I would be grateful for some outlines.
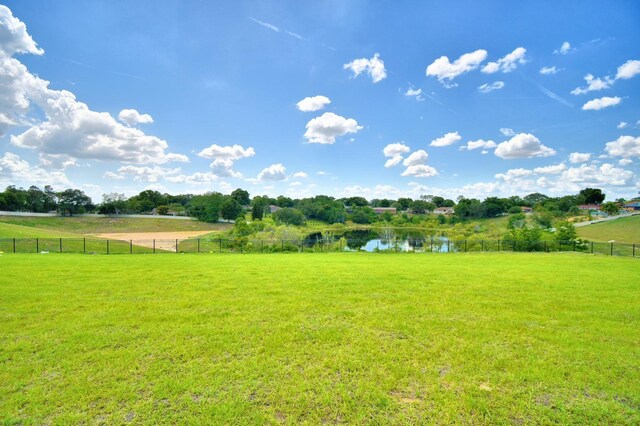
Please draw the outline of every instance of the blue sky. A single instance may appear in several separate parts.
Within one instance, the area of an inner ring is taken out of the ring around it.
[[[574,193],[587,186],[603,188],[610,198],[635,196],[640,188],[640,5],[637,1],[513,2],[404,2],[324,1],[320,2],[58,1],[4,1],[0,16],[0,185],[79,187],[99,202],[102,193],[117,192],[133,195],[147,188],[174,193],[229,192],[240,186],[251,193],[300,197],[322,194],[376,198],[418,197],[424,194],[485,197],[542,192],[551,195]]]

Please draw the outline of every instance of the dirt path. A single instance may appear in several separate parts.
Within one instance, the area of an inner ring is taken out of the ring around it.
[[[127,233],[107,233],[95,234],[95,236],[100,238],[125,241],[127,242],[131,241],[136,245],[150,248],[154,246],[154,239],[155,241],[155,248],[162,250],[175,250],[175,240],[181,241],[189,238],[193,238],[212,232],[209,230],[205,230],[203,231],[162,232],[149,232]]]

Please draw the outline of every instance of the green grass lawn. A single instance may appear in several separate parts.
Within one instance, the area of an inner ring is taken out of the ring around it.
[[[6,424],[151,423],[188,424],[336,423],[363,424],[640,424],[640,265],[636,259],[562,253],[524,254],[389,255],[352,253],[348,254],[200,255],[169,254],[124,256],[54,254],[0,255],[0,420]]]
[[[5,222],[1,221],[4,218],[0,218],[0,239],[7,238],[61,238],[78,237],[78,234],[52,229],[45,229]]]
[[[0,237],[19,237],[15,235],[8,235],[11,230],[8,225],[15,225],[32,229],[32,233],[27,237],[63,237],[62,233],[84,234],[131,232],[168,232],[209,230],[213,232],[218,232],[229,229],[232,225],[224,223],[213,224],[192,220],[193,221],[157,218],[125,218],[103,217],[17,217],[2,216],[0,220]]]
[[[596,241],[609,241],[614,240],[620,243],[631,243],[640,244],[640,215],[633,216],[599,223],[577,228],[578,237]]]

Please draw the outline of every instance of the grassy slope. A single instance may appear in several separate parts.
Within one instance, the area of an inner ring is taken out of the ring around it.
[[[267,255],[140,255],[136,256],[0,255],[0,366],[0,419],[28,423],[203,423],[220,424],[330,422],[396,424],[452,423],[497,424],[529,423],[640,424],[640,270],[638,260],[570,254],[501,254],[462,255],[374,255],[369,254]]]
[[[640,215],[590,225],[583,227],[577,228],[579,237],[597,241],[607,241],[614,240],[621,243],[633,243],[640,244]]]
[[[0,217],[0,225],[7,224],[33,228],[34,234],[29,237],[36,237],[59,236],[57,235],[45,235],[54,232],[68,232],[78,234],[112,233],[119,232],[161,232],[211,230],[213,232],[230,228],[230,224],[211,224],[203,222],[155,218],[110,218],[76,217]],[[0,232],[5,233],[4,229],[0,227]],[[1,235],[0,236],[13,237],[13,235]]]
[[[18,225],[11,223],[2,222],[0,218],[0,239],[9,238],[61,238],[77,237],[78,235],[74,233],[48,229],[36,228],[29,226]]]

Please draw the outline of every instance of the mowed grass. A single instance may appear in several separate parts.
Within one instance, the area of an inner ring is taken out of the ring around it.
[[[161,218],[128,218],[106,217],[16,217],[2,216],[0,220],[0,237],[16,237],[7,233],[12,230],[6,226],[15,225],[32,229],[33,233],[29,237],[64,237],[55,233],[70,233],[84,235],[101,233],[138,232],[172,232],[209,230],[214,233],[230,229],[232,225],[225,223],[218,223],[214,224],[192,220],[181,220]]]
[[[78,237],[78,235],[71,232],[59,231],[60,230],[45,229],[2,222],[0,218],[0,239],[11,238],[65,238]]]
[[[357,424],[640,424],[640,265],[636,259],[562,253],[544,254],[377,254],[345,253],[333,254],[84,256],[59,254],[0,255],[0,418],[7,424],[143,423],[182,424],[344,423]]]
[[[577,228],[578,237],[596,241],[609,241],[614,240],[621,243],[634,243],[640,245],[640,214],[635,216],[627,217],[599,223]]]

